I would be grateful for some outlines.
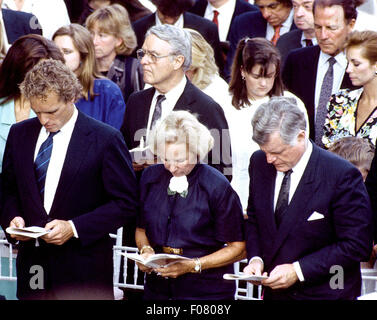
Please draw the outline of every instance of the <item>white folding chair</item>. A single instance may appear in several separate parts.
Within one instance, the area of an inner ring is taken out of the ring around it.
[[[4,233],[2,229],[0,227],[0,280],[16,281],[17,279],[15,275],[14,276],[13,265],[13,261],[16,257],[16,254],[11,244],[7,241]],[[3,270],[2,266],[4,259],[6,261],[7,269],[7,273]]]
[[[361,296],[362,296],[375,292],[377,292],[377,269],[375,269],[361,268],[362,284],[361,292]]]
[[[242,280],[235,280],[236,284],[236,287],[235,300],[261,300],[262,291],[262,287],[261,285],[257,286],[257,292],[255,296],[254,292],[254,288],[255,286],[249,282]],[[235,263],[234,264],[234,273],[237,274],[241,272],[243,268],[247,263],[247,259],[244,259]]]

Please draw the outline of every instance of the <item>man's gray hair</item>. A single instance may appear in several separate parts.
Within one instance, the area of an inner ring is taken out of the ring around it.
[[[192,57],[191,36],[189,32],[181,28],[172,25],[166,24],[161,25],[157,25],[150,28],[146,33],[145,38],[152,34],[160,39],[165,41],[169,43],[172,48],[172,54],[177,55],[181,55],[184,57],[183,70],[187,71],[191,65]]]
[[[298,108],[296,98],[280,97],[272,97],[269,101],[259,106],[252,120],[253,134],[252,138],[258,145],[265,145],[269,140],[271,134],[275,132],[279,132],[281,138],[285,144],[294,145],[296,141],[295,139],[301,130],[306,130],[306,122],[304,113]]]

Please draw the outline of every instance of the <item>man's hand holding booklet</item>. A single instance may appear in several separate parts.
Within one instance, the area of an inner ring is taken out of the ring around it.
[[[10,234],[18,235],[35,239],[41,237],[51,231],[44,228],[36,226],[32,226],[30,227],[8,227],[6,230],[7,233]]]
[[[231,274],[227,273],[223,275],[223,278],[226,280],[239,280],[254,281],[258,281],[258,282],[268,278],[268,276],[264,276],[262,275],[260,276],[248,274],[241,272],[237,274]]]

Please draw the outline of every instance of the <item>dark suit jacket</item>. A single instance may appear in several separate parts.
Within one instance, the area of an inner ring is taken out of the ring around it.
[[[228,125],[221,107],[211,98],[200,90],[187,80],[187,83],[183,92],[172,111],[184,110],[188,111],[198,116],[198,120],[208,128],[217,131],[212,133],[215,139],[215,145],[208,157],[208,164],[214,167],[224,174],[224,168],[231,168],[230,139],[228,129]],[[130,150],[137,147],[142,136],[145,136],[151,102],[156,89],[150,88],[145,90],[134,93],[130,96],[127,105],[123,123],[121,130],[124,136],[127,145]],[[229,180],[232,177],[227,174]]]
[[[240,40],[246,36],[250,38],[261,37],[265,38],[267,29],[267,21],[263,17],[262,13],[260,11],[256,12],[247,12],[240,15],[235,19],[231,27],[229,37],[230,45],[230,49],[228,54],[226,63],[225,68],[225,75],[227,79],[229,79],[234,55],[236,51],[237,46]],[[296,29],[296,26],[293,21],[290,30]]]
[[[11,44],[15,41],[20,37],[24,35],[31,34],[31,33],[36,34],[42,35],[42,30],[37,19],[34,15],[24,12],[11,10],[7,9],[1,9],[2,11],[3,19],[6,32],[9,43]]]
[[[278,230],[275,223],[273,204],[276,173],[275,166],[267,163],[265,153],[259,150],[252,155],[249,168],[250,180],[250,194],[247,211],[248,215],[246,234],[248,259],[258,255],[264,262],[264,271],[269,273],[278,265],[299,262],[305,281],[296,283],[286,290],[273,290],[266,288],[264,299],[354,299],[361,294],[360,260],[369,259],[372,247],[372,215],[368,196],[360,172],[347,161],[327,151],[321,149],[313,144],[313,152]],[[332,289],[329,283],[335,271],[330,271],[333,266],[342,266],[344,273],[344,289]],[[307,221],[314,211],[321,214],[325,217],[317,220]]]
[[[278,48],[281,55],[281,62],[282,60],[281,66],[283,66],[288,55],[291,51],[298,48],[302,48],[301,41],[302,34],[302,30],[298,29],[295,29],[291,31],[282,35],[278,40],[276,46]]]
[[[239,15],[246,12],[253,11],[259,11],[258,7],[247,2],[243,0],[236,0],[236,3],[234,11],[232,17],[230,27],[233,23],[235,18]],[[195,4],[189,11],[200,16],[204,17],[208,2],[207,0],[197,0]],[[228,30],[227,40],[229,40],[229,36],[230,32]]]
[[[317,44],[316,46],[302,48],[293,50],[287,57],[282,74],[283,81],[287,89],[299,97],[304,103],[308,113],[310,129],[310,138],[314,140],[315,134],[315,89],[317,73],[317,68],[320,52],[320,48]],[[355,89],[351,82],[347,73],[345,74],[340,88],[346,88]]]
[[[125,224],[128,219],[134,219],[137,212],[137,185],[129,154],[122,137],[119,131],[79,112],[68,148],[60,179],[49,215],[45,211],[38,189],[33,168],[35,147],[41,127],[37,117],[11,126],[4,157],[2,177],[3,193],[1,224],[4,230],[15,216],[22,216],[27,226],[39,226],[44,227],[47,222],[55,219],[72,220],[76,228],[79,238],[72,238],[59,247],[40,240],[37,248],[34,241],[21,242],[17,258],[17,294],[19,298],[27,299],[70,298],[84,299],[113,298],[112,279],[113,275],[112,244],[109,234]],[[31,278],[30,269],[34,264],[44,267],[44,285],[46,290],[31,290],[29,283]]]
[[[217,26],[213,22],[209,20],[186,11],[183,15],[184,24],[184,28],[188,28],[193,29],[199,32],[212,47],[214,51],[216,63],[218,65],[221,75],[224,68],[224,63],[221,51],[220,43]],[[156,13],[152,14],[144,17],[134,22],[132,26],[135,32],[137,39],[137,49],[142,47],[145,37],[145,35],[149,28],[155,25],[156,19]]]

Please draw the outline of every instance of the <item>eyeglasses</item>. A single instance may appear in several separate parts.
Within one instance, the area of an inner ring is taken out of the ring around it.
[[[143,49],[139,49],[136,51],[137,57],[137,59],[140,60],[146,55],[150,58],[153,63],[156,63],[158,59],[164,58],[167,57],[174,55],[174,54],[169,53],[171,54],[161,56],[157,55],[156,54],[149,51],[144,51]]]

